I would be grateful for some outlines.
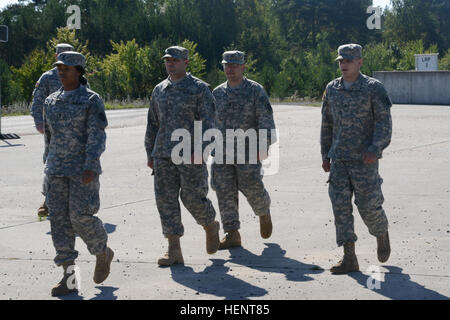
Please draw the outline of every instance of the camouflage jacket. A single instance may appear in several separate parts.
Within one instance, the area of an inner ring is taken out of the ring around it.
[[[361,74],[350,89],[345,89],[342,77],[334,80],[327,85],[324,93],[322,107],[321,144],[322,159],[345,160],[361,160],[365,152],[371,152],[381,159],[383,150],[390,144],[392,132],[392,121],[390,109],[392,104],[384,86],[377,80]]]
[[[62,85],[59,79],[58,74],[57,68],[48,71],[41,75],[41,76],[37,82],[35,88],[33,92],[33,100],[31,108],[31,114],[34,120],[36,126],[43,126],[43,105],[47,97],[52,93],[57,91]]]
[[[80,86],[77,92],[67,97],[63,97],[63,87],[51,95],[45,100],[44,107],[45,141],[45,153],[44,157],[46,161],[45,168],[46,174],[57,176],[80,176],[86,169],[101,174],[100,156],[105,151],[106,137],[105,129],[108,125],[103,102],[99,95],[84,86]]]
[[[156,86],[152,93],[148,115],[147,128],[145,138],[145,144],[148,160],[156,157],[167,158],[171,157],[172,150],[180,141],[171,141],[172,133],[178,129],[185,129],[190,133],[192,142],[192,154],[194,151],[194,121],[202,121],[202,126],[203,132],[213,127],[214,119],[215,101],[208,84],[193,76],[188,73],[185,78],[179,82],[175,83],[168,78]],[[206,145],[202,141],[202,148]]]
[[[228,82],[223,83],[213,90],[213,94],[216,100],[215,127],[221,131],[224,138],[224,145],[226,142],[226,131],[229,129],[233,130],[242,129],[244,132],[250,129],[254,129],[258,135],[260,129],[267,129],[267,152],[270,145],[276,142],[276,136],[272,136],[271,130],[275,128],[272,108],[267,93],[261,85],[245,77],[243,83],[235,88],[228,87]],[[246,155],[248,158],[249,147],[246,143]],[[237,147],[235,143],[235,156],[237,153]],[[226,155],[226,146],[224,146],[224,155]],[[259,138],[257,147],[259,148]]]

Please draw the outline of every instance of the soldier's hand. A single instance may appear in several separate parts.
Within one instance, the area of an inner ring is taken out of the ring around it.
[[[42,125],[36,125],[36,129],[40,134],[44,134],[44,126]]]
[[[330,172],[331,168],[331,164],[330,160],[323,160],[322,167],[325,172]]]
[[[82,183],[86,185],[92,182],[94,178],[95,173],[93,171],[85,170],[82,175]]]
[[[147,166],[153,170],[154,168],[154,161],[152,160],[148,160]]]
[[[368,164],[372,164],[376,162],[378,160],[376,154],[369,152],[367,152],[363,154],[363,163],[367,165]]]

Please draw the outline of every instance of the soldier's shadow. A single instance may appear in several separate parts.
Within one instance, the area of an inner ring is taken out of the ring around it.
[[[96,286],[96,288],[100,290],[100,292],[95,294],[96,296],[89,300],[117,300],[118,297],[113,293],[118,290],[120,289],[115,287],[101,286]],[[57,298],[60,300],[74,301],[79,300],[84,300],[84,297],[79,294],[79,292],[77,292],[65,296],[59,297]]]
[[[79,294],[79,292],[75,292],[65,296],[57,297],[57,299],[67,301],[75,301],[84,300],[84,297]]]
[[[260,288],[228,274],[230,268],[224,265],[227,261],[221,259],[210,259],[213,264],[207,267],[201,272],[195,272],[191,267],[180,265],[175,265],[170,267],[173,280],[178,283],[194,290],[197,291],[196,295],[203,294],[208,294],[224,298],[228,300],[244,300],[253,297],[261,297],[267,294],[267,290]]]
[[[297,282],[310,281],[314,279],[307,275],[312,274],[319,274],[324,272],[324,269],[316,265],[302,263],[302,262],[286,257],[286,251],[281,248],[280,245],[273,243],[265,243],[266,247],[263,251],[261,255],[257,255],[242,247],[230,249],[231,256],[229,262],[241,265],[263,272],[267,272],[284,274],[287,280]]]
[[[402,273],[403,269],[393,266],[382,266],[390,271],[384,275],[384,281],[381,281],[379,285],[379,289],[369,289],[368,286],[368,282],[373,284],[374,280],[371,277],[360,272],[350,273],[348,275],[357,281],[360,285],[378,294],[394,300],[449,300],[449,298],[435,291],[428,289],[421,285],[411,280],[411,277],[407,274]]]
[[[101,286],[97,286],[95,287],[101,291],[100,293],[96,293],[96,297],[95,297],[89,300],[117,300],[118,297],[113,293],[118,290],[119,290],[119,288],[106,286],[105,287]]]

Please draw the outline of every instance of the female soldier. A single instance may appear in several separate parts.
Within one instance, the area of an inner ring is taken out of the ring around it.
[[[64,268],[64,277],[52,290],[52,296],[61,296],[77,291],[68,283],[73,267],[67,270],[70,266],[74,266],[78,253],[75,249],[75,234],[79,235],[86,244],[90,253],[96,256],[96,265],[94,275],[94,283],[101,283],[108,277],[114,253],[107,245],[107,235],[101,220],[93,215],[98,212],[100,206],[99,193],[99,177],[101,173],[100,158],[105,149],[107,121],[102,100],[96,93],[85,87],[87,80],[83,77],[85,66],[85,57],[80,53],[69,51],[59,54],[58,60],[55,64],[58,69],[58,75],[63,85],[59,90],[49,96],[44,104],[45,140],[45,171],[49,186],[47,197],[51,227],[52,238],[56,251],[55,263]]]

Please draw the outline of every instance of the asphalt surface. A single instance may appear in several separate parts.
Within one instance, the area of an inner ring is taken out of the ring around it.
[[[386,151],[380,165],[385,201],[384,207],[389,220],[392,253],[388,263],[380,264],[376,256],[376,239],[370,236],[355,207],[355,228],[359,238],[356,246],[361,272],[340,276],[331,275],[328,269],[341,258],[342,248],[336,248],[334,222],[327,190],[327,174],[322,172],[319,141],[320,125],[320,108],[291,105],[274,105],[275,119],[279,132],[279,171],[264,180],[272,199],[272,216],[274,231],[270,239],[264,240],[260,238],[258,221],[244,197],[240,196],[241,232],[243,247],[210,255],[206,254],[204,230],[182,206],[182,212],[185,234],[181,241],[185,265],[159,269],[156,261],[165,252],[167,244],[161,233],[161,226],[154,198],[153,178],[146,164],[144,145],[146,109],[113,111],[107,112],[109,122],[107,148],[102,158],[104,173],[101,178],[101,195],[102,207],[98,215],[103,221],[109,236],[109,246],[116,252],[110,276],[101,286],[92,281],[95,258],[89,254],[84,243],[78,237],[76,247],[80,254],[77,262],[81,272],[81,291],[64,299],[284,299],[450,299],[450,106],[395,105],[392,110],[394,127],[392,143]],[[50,290],[61,278],[63,270],[52,263],[55,253],[51,239],[49,221],[38,222],[36,211],[44,199],[40,193],[43,175],[43,137],[35,132],[31,116],[2,118],[2,133],[16,133],[22,139],[0,141],[0,299],[51,299]],[[209,195],[217,211],[217,198],[211,189]]]

